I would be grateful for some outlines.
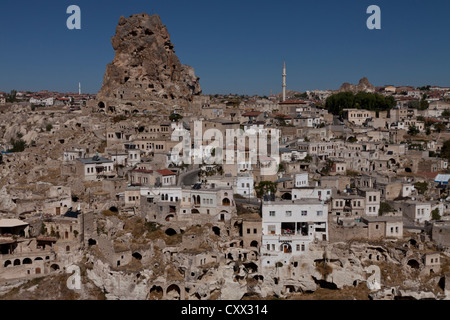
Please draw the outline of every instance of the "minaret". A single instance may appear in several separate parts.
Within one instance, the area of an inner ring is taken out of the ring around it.
[[[282,86],[283,92],[282,101],[285,101],[286,99],[286,69],[285,60],[283,63],[283,71],[282,78],[283,76]]]
[[[79,81],[79,95],[81,95],[81,84]]]

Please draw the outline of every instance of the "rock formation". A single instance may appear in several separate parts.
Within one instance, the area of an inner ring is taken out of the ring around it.
[[[355,93],[360,92],[367,92],[371,93],[375,92],[375,87],[370,83],[366,77],[363,77],[359,82],[357,85],[355,85],[348,83],[344,83],[339,90],[339,92],[351,92]]]
[[[128,18],[121,17],[115,34],[112,38],[112,45],[115,51],[115,57],[112,63],[107,65],[102,87],[97,96],[98,106],[113,111],[115,107],[125,106],[138,108],[149,108],[164,105],[184,105],[193,99],[193,95],[199,95],[201,90],[198,78],[191,67],[181,64],[177,56],[165,25],[163,25],[159,16],[142,13],[142,14],[133,15]]]

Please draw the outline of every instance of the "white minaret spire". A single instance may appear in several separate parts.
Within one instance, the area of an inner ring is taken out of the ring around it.
[[[285,101],[286,99],[286,65],[284,60],[283,65],[283,71],[282,78],[283,76],[282,80],[283,78],[282,84],[283,94],[282,101]]]
[[[79,95],[81,95],[81,84],[79,81]]]

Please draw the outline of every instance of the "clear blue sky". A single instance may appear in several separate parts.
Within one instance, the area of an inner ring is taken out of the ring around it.
[[[338,89],[343,82],[357,83],[364,75],[375,85],[433,85],[450,86],[450,0],[394,0],[389,1],[343,0],[289,0],[268,1],[264,0],[116,0],[58,0],[48,1],[0,0],[0,91],[46,89],[64,92],[77,90],[80,81],[84,92],[95,93],[100,89],[106,66],[115,56],[110,42],[120,17],[143,12],[159,14],[168,29],[178,57],[182,63],[194,67],[204,93],[208,94],[221,93],[255,94],[266,95],[280,92],[283,59],[287,65],[287,85],[289,90]],[[68,30],[66,8],[72,4],[81,6],[82,30]],[[367,7],[373,4],[380,6],[382,30],[371,30],[366,28]]]

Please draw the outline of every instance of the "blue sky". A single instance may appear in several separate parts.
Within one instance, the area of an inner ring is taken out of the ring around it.
[[[414,0],[369,1],[363,0],[323,0],[319,1],[289,0],[268,1],[264,0],[153,0],[91,0],[63,0],[43,1],[0,0],[0,91],[21,90],[34,90],[77,91],[79,81],[84,92],[96,93],[100,89],[107,64],[113,60],[114,52],[110,42],[120,17],[143,12],[159,14],[170,34],[180,61],[194,68],[205,94],[223,93],[254,94],[266,95],[281,92],[282,62],[286,60],[288,90],[338,89],[343,82],[356,83],[365,75],[373,85],[433,85],[450,86],[450,0]],[[81,8],[81,30],[66,29],[67,7],[74,4]],[[381,8],[381,30],[367,30],[367,7],[374,4]]]

